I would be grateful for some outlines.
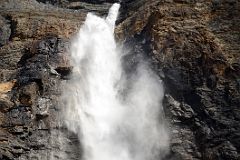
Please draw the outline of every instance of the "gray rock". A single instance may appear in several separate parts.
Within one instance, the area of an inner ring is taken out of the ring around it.
[[[1,34],[0,39],[0,47],[4,45],[8,42],[9,42],[11,34],[11,26],[10,21],[1,16],[0,17],[0,36]]]

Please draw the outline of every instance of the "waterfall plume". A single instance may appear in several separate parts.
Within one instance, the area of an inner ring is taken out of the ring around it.
[[[65,87],[62,98],[64,103],[63,110],[63,117],[67,128],[78,135],[83,147],[83,160],[156,160],[162,157],[168,148],[168,135],[163,117],[162,100],[164,91],[160,80],[145,63],[138,65],[136,72],[129,77],[128,79],[123,69],[122,62],[124,54],[121,48],[117,47],[114,35],[114,29],[120,4],[113,4],[106,18],[102,18],[90,13],[88,13],[85,21],[72,43],[71,52],[73,71],[70,79]]]

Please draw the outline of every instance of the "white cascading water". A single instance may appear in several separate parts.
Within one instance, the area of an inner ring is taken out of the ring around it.
[[[73,68],[72,78],[68,82],[63,93],[64,109],[64,118],[67,128],[79,135],[83,150],[83,160],[153,160],[160,159],[168,149],[168,135],[162,117],[162,107],[161,103],[163,96],[163,89],[160,81],[147,66],[143,64],[139,66],[136,72],[130,78],[126,78],[121,62],[123,55],[123,51],[117,47],[114,37],[114,29],[120,4],[113,4],[109,11],[107,18],[101,18],[91,13],[87,14],[85,22],[82,26],[76,38],[72,43],[72,48],[71,52]],[[128,86],[125,84],[133,84]]]

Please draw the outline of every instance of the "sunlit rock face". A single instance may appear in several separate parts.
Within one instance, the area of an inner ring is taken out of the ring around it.
[[[164,102],[166,117],[170,124],[171,138],[170,153],[166,159],[202,159],[206,160],[223,159],[239,159],[239,90],[239,67],[239,2],[234,0],[230,1],[223,1],[193,2],[185,0],[179,1],[146,0],[132,1],[122,1],[119,18],[115,31],[117,39],[123,40],[132,54],[127,56],[126,69],[131,70],[137,61],[141,57],[152,62],[152,67],[164,81],[166,94]],[[87,12],[92,11],[99,15],[105,15],[113,2],[100,3],[96,4],[85,2],[77,3],[73,1],[65,1],[61,3],[50,4],[32,0],[27,1],[17,0],[0,1],[0,78],[1,82],[0,89],[0,159],[67,159],[79,159],[82,149],[78,136],[64,128],[59,117],[60,109],[59,98],[62,92],[61,87],[64,82],[69,79],[72,68],[69,62],[69,40],[77,31],[85,19]],[[62,143],[69,147],[63,147]]]

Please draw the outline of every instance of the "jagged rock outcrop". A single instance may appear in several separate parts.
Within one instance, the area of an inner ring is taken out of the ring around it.
[[[172,154],[167,158],[174,159],[236,159],[240,159],[239,134],[239,112],[240,92],[239,88],[240,62],[239,55],[240,51],[239,40],[240,26],[239,19],[240,5],[238,1],[207,1],[198,2],[184,0],[180,1],[149,1],[142,6],[138,8],[138,12],[134,13],[121,23],[118,28],[119,36],[128,37],[128,41],[137,41],[134,50],[136,53],[143,50],[151,62],[154,68],[164,80],[166,90],[166,94],[164,102],[166,115],[172,127],[172,144],[171,148]]]
[[[61,86],[71,71],[71,67],[69,61],[69,54],[68,50],[69,44],[69,38],[76,31],[87,13],[84,12],[80,14],[54,8],[54,6],[48,6],[32,1],[9,1],[4,3],[0,2],[1,10],[1,27],[0,31],[4,33],[0,40],[1,44],[0,53],[1,58],[0,73],[0,121],[0,131],[1,135],[0,144],[0,159],[6,160],[11,159],[78,159],[81,155],[81,147],[77,136],[67,130],[61,124],[59,103],[59,99],[61,94]]]
[[[205,160],[226,159],[236,160],[240,158],[240,111],[239,107],[240,101],[240,37],[240,2],[236,0],[227,1],[223,0],[194,1],[186,0],[127,0],[121,2],[122,4],[120,16],[116,30],[116,37],[124,42],[133,53],[125,59],[130,63],[135,63],[139,55],[151,63],[152,67],[164,81],[166,93],[164,100],[164,110],[169,123],[171,134],[171,151],[165,159],[201,159]],[[87,12],[92,11],[102,15],[106,14],[109,7],[115,1],[59,0],[54,1],[42,0],[9,0],[0,2],[0,146],[0,159],[79,159],[81,152],[80,140],[72,133],[66,130],[59,119],[61,87],[68,78],[71,69],[68,50],[70,39],[74,35],[85,18]]]

